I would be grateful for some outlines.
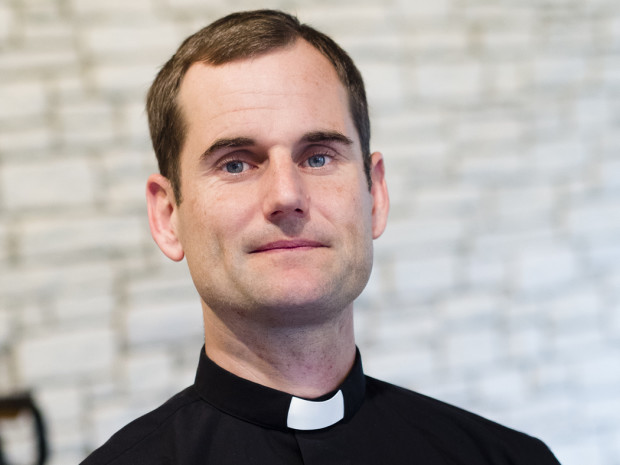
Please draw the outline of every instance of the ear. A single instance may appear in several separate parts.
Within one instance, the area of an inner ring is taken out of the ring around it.
[[[178,236],[177,215],[178,206],[176,202],[172,186],[167,178],[159,174],[152,174],[148,179],[146,192],[149,223],[152,236],[159,247],[166,256],[175,261],[183,260],[184,252]]]
[[[372,220],[372,225],[373,239],[380,237],[386,226],[389,209],[389,198],[385,176],[385,172],[382,153],[378,152],[374,152],[371,156],[371,162],[370,173],[372,182],[371,195],[373,197]]]

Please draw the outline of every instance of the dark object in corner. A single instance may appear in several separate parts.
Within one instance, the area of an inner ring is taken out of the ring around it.
[[[20,414],[24,412],[30,412],[33,418],[37,444],[37,458],[36,465],[43,465],[46,461],[48,453],[48,447],[43,419],[40,411],[33,400],[29,392],[19,393],[7,396],[0,397],[0,419],[8,419],[15,418]],[[6,461],[2,451],[2,444],[0,439],[0,465],[10,465]]]

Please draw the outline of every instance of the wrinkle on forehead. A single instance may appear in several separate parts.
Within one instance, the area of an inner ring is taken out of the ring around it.
[[[252,59],[240,60],[216,66],[199,62],[192,65],[186,74],[179,93],[180,106],[189,131],[198,134],[207,147],[217,137],[236,137],[241,128],[244,135],[263,136],[294,135],[286,131],[285,126],[294,121],[305,126],[299,133],[326,128],[348,134],[357,139],[350,113],[348,102],[348,95],[330,61],[310,45],[301,40],[295,47],[279,49]],[[252,133],[253,127],[258,132]]]

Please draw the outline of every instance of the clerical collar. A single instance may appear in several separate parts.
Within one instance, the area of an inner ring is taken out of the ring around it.
[[[310,430],[323,429],[341,421],[348,421],[357,411],[363,402],[365,391],[365,380],[359,350],[357,350],[354,365],[341,385],[335,390],[317,399],[303,399],[241,378],[223,369],[208,358],[203,347],[200,358],[194,386],[201,398],[216,408],[237,418],[268,428],[284,430]]]

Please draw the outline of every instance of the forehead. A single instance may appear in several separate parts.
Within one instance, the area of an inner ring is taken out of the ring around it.
[[[179,94],[179,103],[188,132],[188,137],[200,134],[202,139],[235,136],[242,130],[249,136],[293,136],[294,131],[323,130],[338,130],[357,141],[357,135],[350,116],[347,93],[330,61],[311,45],[303,40],[299,40],[292,45],[254,58],[239,60],[216,66],[195,62],[188,70],[182,82]]]

